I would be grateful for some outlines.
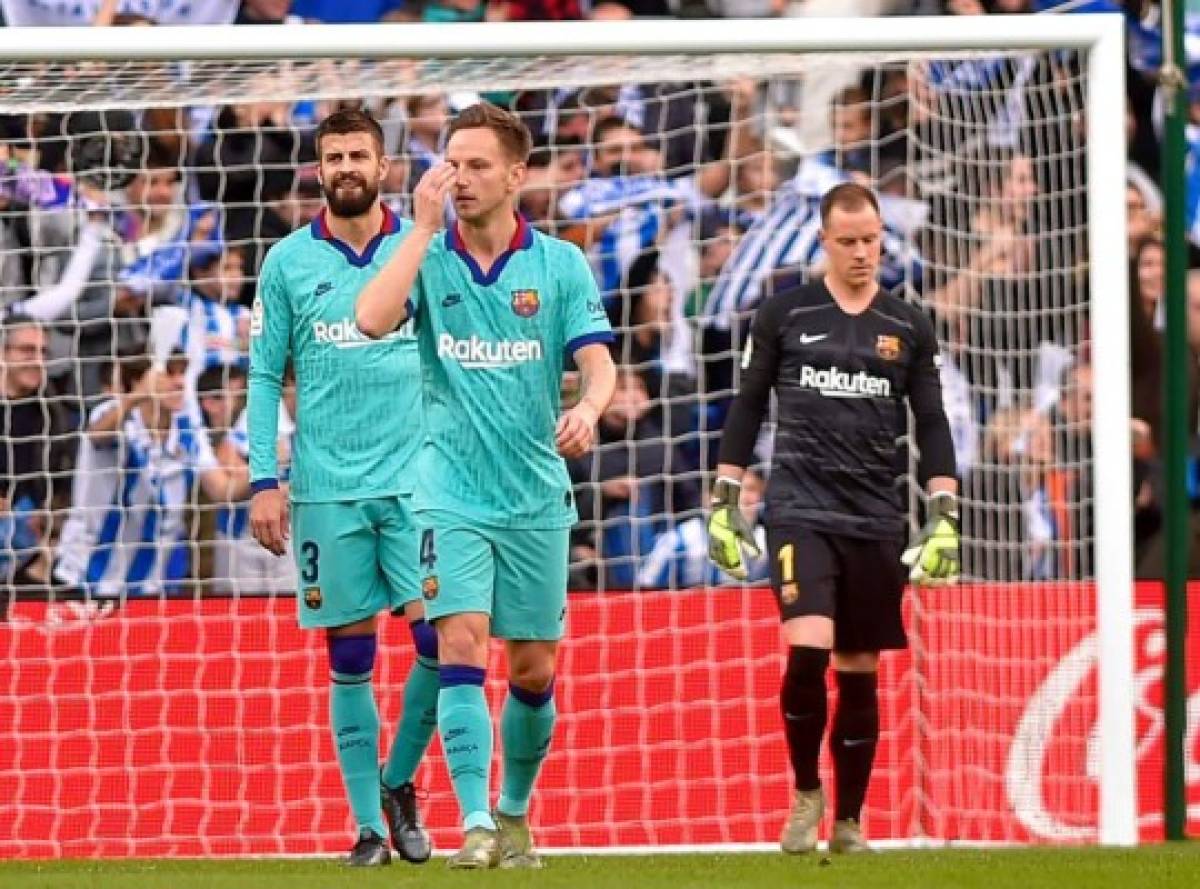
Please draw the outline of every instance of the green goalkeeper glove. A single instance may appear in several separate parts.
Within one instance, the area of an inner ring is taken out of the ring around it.
[[[958,501],[956,495],[942,491],[931,496],[928,506],[928,519],[902,555],[902,562],[911,569],[908,579],[913,583],[929,585],[952,584],[958,581],[960,570],[960,555]]]
[[[751,527],[742,514],[739,507],[741,483],[728,477],[720,477],[715,484],[712,501],[713,510],[709,518],[708,526],[710,559],[725,573],[738,580],[745,580],[748,575],[743,547],[757,557],[762,553]]]

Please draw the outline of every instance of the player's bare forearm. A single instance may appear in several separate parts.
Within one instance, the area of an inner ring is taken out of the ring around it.
[[[597,343],[582,347],[574,353],[575,360],[580,369],[583,381],[582,394],[578,403],[560,417],[555,432],[557,450],[562,456],[569,459],[577,458],[588,452],[594,443],[596,424],[611,400],[615,390],[616,380],[616,369],[606,345]]]
[[[928,480],[926,487],[929,494],[931,495],[944,492],[953,494],[957,496],[958,492],[958,482],[956,478],[948,476],[934,476]]]
[[[244,462],[239,466],[222,466],[207,471],[200,476],[200,482],[206,496],[215,503],[228,503],[242,500],[250,493],[248,468]]]
[[[745,471],[745,467],[730,463],[718,463],[717,470],[717,478],[726,478],[736,482],[740,483]]]
[[[446,199],[456,180],[456,170],[450,163],[440,163],[430,168],[421,178],[413,192],[413,226],[393,255],[376,276],[363,289],[356,302],[356,325],[364,335],[376,339],[388,335],[408,319],[411,293],[424,258],[430,244],[441,228]]]
[[[438,230],[414,227],[381,270],[362,290],[356,302],[355,316],[357,328],[366,336],[377,339],[395,330],[408,319],[410,297],[422,260]]]
[[[616,385],[616,368],[606,344],[590,344],[578,350],[575,354],[575,360],[581,372],[582,384],[581,402],[588,402],[595,410],[597,418],[606,410],[614,394]]]

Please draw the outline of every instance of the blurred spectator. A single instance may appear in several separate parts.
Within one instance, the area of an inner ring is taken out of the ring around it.
[[[151,143],[143,166],[125,188],[126,211],[118,222],[123,240],[121,256],[124,266],[118,279],[135,292],[146,295],[154,302],[173,302],[177,298],[192,252],[214,250],[220,240],[220,228],[216,208],[205,204],[189,205],[184,195],[178,161],[155,143]]]
[[[962,367],[972,388],[989,394],[982,411],[985,422],[989,411],[1017,406],[1018,393],[1039,388],[1054,392],[1063,366],[1063,351],[1074,347],[1078,332],[1062,313],[1077,310],[1082,313],[1086,303],[1060,239],[1036,237],[1034,206],[1042,197],[1030,156],[1012,149],[990,147],[960,160],[959,190],[949,197],[951,208],[939,205],[922,237],[922,254],[925,261],[925,296],[935,310],[944,337],[972,356]],[[1060,292],[1076,295],[1077,303],[1052,314],[1037,309],[1054,285],[1050,273],[1063,276]]]
[[[70,515],[63,527],[54,568],[54,578],[99,598],[148,595],[179,590],[179,584],[190,576],[190,556],[184,519],[196,478],[209,498],[219,503],[244,496],[248,488],[248,473],[219,466],[199,418],[185,406],[187,356],[177,351],[163,370],[152,370],[144,352],[126,351],[114,362],[114,396],[93,409],[79,447]]]
[[[191,289],[183,296],[182,305],[190,313],[183,341],[189,362],[188,378],[193,382],[207,370],[234,368],[248,370],[250,310],[237,302],[245,274],[243,254],[234,247],[199,255],[192,263]]]
[[[650,393],[660,394],[662,373],[661,356],[675,335],[687,335],[681,314],[676,311],[674,291],[669,277],[659,265],[659,254],[655,249],[641,254],[630,267],[622,294],[624,305],[620,311],[621,323],[615,348],[617,361],[634,369],[642,376]]]
[[[201,198],[222,205],[224,215],[224,240],[247,250],[247,268],[255,277],[267,248],[293,230],[293,220],[280,213],[278,204],[288,201],[295,185],[297,164],[315,161],[315,149],[310,135],[302,136],[289,126],[287,105],[280,103],[241,103],[226,106],[221,110],[207,139],[196,151],[191,163],[196,170],[196,183]]]
[[[213,588],[215,592],[237,595],[259,593],[294,593],[297,587],[296,569],[290,543],[284,556],[276,556],[259,545],[250,535],[248,502],[244,501],[220,505],[216,514],[213,547]],[[212,433],[219,437],[214,449],[218,462],[228,470],[240,473],[248,472],[249,443],[245,399],[245,375],[240,373],[231,378],[239,381],[239,389],[222,391],[221,377],[210,371],[200,379],[201,405],[208,401],[211,405],[204,409]],[[289,366],[284,378],[279,416],[278,448],[281,483],[289,480],[296,407],[295,375]],[[218,412],[215,405],[219,405],[221,427],[212,424]]]
[[[425,94],[409,98],[406,103],[406,126],[408,137],[405,148],[409,167],[409,191],[413,189],[424,173],[443,159],[444,135],[449,119],[449,103],[443,94]]]
[[[684,489],[695,485],[678,469],[688,462],[673,451],[651,409],[651,402],[643,379],[629,368],[620,368],[615,395],[597,426],[597,446],[592,454],[568,463],[576,488],[576,500],[582,519],[595,522],[596,536],[590,543],[604,563],[604,587],[612,589],[632,588],[640,562],[652,549],[665,513],[680,513],[698,504],[698,494]]]
[[[247,371],[241,368],[216,366],[206,370],[197,377],[195,387],[197,400],[204,425],[208,432],[211,445],[215,452],[237,423],[246,405],[247,391]]]
[[[697,220],[696,232],[698,251],[697,276],[695,285],[684,303],[684,316],[692,320],[701,314],[712,289],[736,247],[739,239],[746,229],[742,226],[743,215],[720,208],[712,207],[705,210]]]
[[[866,163],[863,155],[855,153],[865,129],[857,106],[837,110],[835,133],[853,141],[844,146],[836,143],[828,151],[807,160],[792,178],[778,189],[769,209],[743,237],[712,292],[703,314],[717,334],[705,350],[712,353],[729,351],[731,330],[734,349],[741,340],[737,329],[784,276],[812,274],[819,271],[823,256],[819,239],[819,199],[828,189],[853,175],[861,175],[861,170],[838,167],[844,162]],[[881,283],[889,290],[919,275],[916,258],[900,237],[900,219],[908,225],[909,208],[903,202],[881,196],[881,209],[885,223],[884,260],[881,269]],[[869,119],[864,133],[870,136]]]
[[[1130,256],[1132,256],[1136,245],[1142,240],[1149,237],[1161,237],[1162,217],[1162,197],[1156,186],[1144,174],[1136,175],[1130,170],[1127,178],[1126,195],[1127,229]]]
[[[600,0],[593,3],[589,18],[596,20],[621,20],[638,17],[669,18],[673,16],[673,11],[668,0]]]
[[[618,116],[607,117],[597,124],[592,135],[593,152],[590,177],[560,198],[558,207],[565,218],[576,225],[567,228],[562,235],[588,249],[602,291],[610,308],[630,266],[640,253],[660,242],[671,228],[706,203],[718,197],[728,188],[732,176],[730,160],[739,159],[752,143],[744,134],[754,95],[754,82],[740,81],[729,86],[734,131],[727,135],[724,158],[697,166],[693,173],[670,180],[664,174],[662,153],[650,144],[637,126]]]
[[[63,468],[66,425],[56,400],[46,390],[47,335],[38,322],[28,316],[10,314],[0,327],[0,589],[0,621],[6,615],[13,588],[45,586],[47,569],[42,548],[48,542],[51,489],[56,473]]]
[[[704,516],[694,516],[674,524],[657,538],[652,549],[638,569],[637,585],[641,590],[667,589],[719,585],[728,581],[708,557],[708,537]],[[746,558],[747,583],[764,583],[770,578],[770,560],[766,543],[766,532],[762,522],[762,507],[766,486],[761,471],[750,467],[742,478],[741,507],[743,515],[753,528],[760,550],[760,556]]]
[[[414,21],[418,19],[419,0],[290,0],[290,13],[310,21],[325,23],[369,23],[385,21]]]
[[[550,229],[559,217],[558,199],[561,194],[583,180],[585,173],[584,150],[577,140],[568,140],[549,147],[535,148],[528,159],[526,180],[522,188],[520,211],[531,224]]]
[[[1130,255],[1130,290],[1136,297],[1136,304],[1157,330],[1162,330],[1164,322],[1163,296],[1165,287],[1165,252],[1163,242],[1156,236],[1151,235],[1142,239],[1134,245]]]
[[[483,0],[425,0],[422,7],[421,17],[423,21],[439,23],[478,22],[484,21],[489,12],[489,4]],[[493,12],[493,17],[499,14]]]
[[[578,20],[583,18],[584,2],[580,0],[498,0],[493,5],[500,10],[499,17],[509,21],[561,20]]]
[[[134,18],[161,25],[228,24],[233,22],[242,0],[204,0],[200,3],[177,0],[75,0],[71,2],[48,2],[44,0],[0,0],[4,23],[11,26],[85,26],[95,24],[114,24],[114,19],[123,20]]]
[[[259,24],[274,24],[283,23],[288,17],[289,8],[295,0],[242,0],[234,24],[254,25]]]

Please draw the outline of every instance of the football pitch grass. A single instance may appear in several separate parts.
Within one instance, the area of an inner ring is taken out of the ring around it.
[[[4,889],[260,889],[372,889],[376,887],[424,889],[447,887],[535,887],[539,889],[690,889],[830,887],[866,887],[870,889],[960,889],[1016,887],[1020,889],[1085,889],[1091,887],[1142,887],[1164,889],[1200,887],[1200,844],[1192,843],[1127,849],[1022,849],[890,851],[871,856],[829,857],[819,854],[792,858],[777,854],[719,854],[632,856],[557,856],[548,858],[544,871],[450,872],[441,858],[419,868],[401,863],[371,871],[350,871],[331,860],[165,860],[0,862],[0,886]]]

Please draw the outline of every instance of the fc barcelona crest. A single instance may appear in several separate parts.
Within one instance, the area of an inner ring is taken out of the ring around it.
[[[319,586],[309,586],[304,589],[303,596],[303,600],[305,604],[309,609],[316,610],[320,608],[322,604],[322,593]]]
[[[799,590],[797,584],[793,582],[783,583],[780,593],[783,604],[788,605],[795,603],[799,597]]]
[[[436,575],[431,575],[424,578],[422,582],[422,594],[424,599],[428,600],[432,600],[437,597],[440,588],[438,579]]]
[[[894,361],[899,358],[901,350],[901,344],[899,336],[889,335],[878,335],[876,343],[876,351],[880,358],[886,361]]]
[[[521,317],[528,318],[533,316],[539,311],[540,301],[537,289],[520,289],[512,291],[512,308],[515,314]]]

